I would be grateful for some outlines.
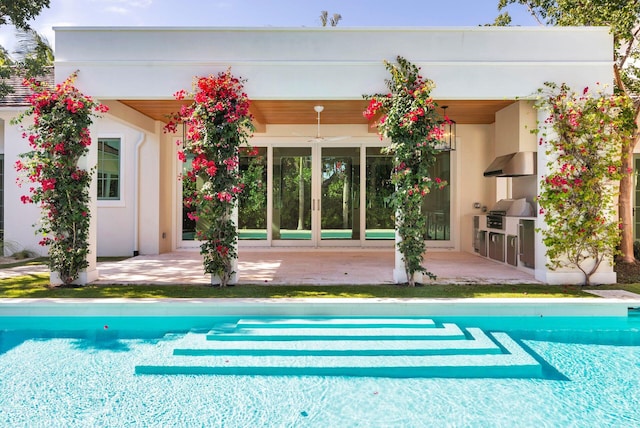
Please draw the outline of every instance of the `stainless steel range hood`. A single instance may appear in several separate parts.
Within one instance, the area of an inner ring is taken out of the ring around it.
[[[537,157],[535,152],[517,152],[506,155],[497,157],[484,172],[484,177],[514,177],[536,175]]]

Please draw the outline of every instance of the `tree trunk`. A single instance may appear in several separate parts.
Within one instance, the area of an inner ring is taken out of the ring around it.
[[[619,205],[619,219],[621,226],[621,240],[620,244],[621,256],[621,261],[625,263],[633,263],[635,260],[633,249],[633,244],[634,240],[633,233],[633,190],[633,153],[636,140],[629,140],[623,147],[623,158],[622,160],[623,176],[620,182]]]
[[[305,185],[303,173],[304,163],[304,158],[300,157],[299,161],[298,194],[299,199],[298,210],[298,221],[297,230],[304,230],[304,225],[305,191]]]
[[[633,138],[625,142],[622,151],[622,160],[623,176],[620,182],[619,207],[619,219],[621,226],[621,241],[620,245],[621,257],[621,261],[625,263],[631,263],[635,262],[635,258],[633,249],[634,237],[633,224],[634,226],[633,204],[634,182],[634,167],[633,162],[634,150],[640,136],[636,128]],[[640,109],[636,108],[636,116],[635,121],[637,126],[640,120]]]
[[[343,181],[342,209],[342,229],[349,229],[349,209],[351,205],[350,202],[351,188],[350,177],[351,167],[349,163],[345,163],[345,169]]]
[[[618,207],[619,211],[619,219],[621,230],[621,240],[620,244],[621,260],[624,263],[631,263],[635,262],[633,247],[634,238],[633,227],[634,222],[633,209],[634,175],[633,162],[633,156],[634,150],[640,136],[637,129],[640,116],[640,109],[634,101],[636,117],[635,116],[636,129],[631,139],[625,142],[622,149],[622,167],[623,176],[620,182]],[[614,78],[616,86],[629,97],[633,98],[626,87],[623,81],[618,64],[614,64]]]

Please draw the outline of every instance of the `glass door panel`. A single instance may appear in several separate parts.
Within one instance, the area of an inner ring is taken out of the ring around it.
[[[425,214],[427,221],[427,232],[424,240],[442,241],[446,241],[450,240],[450,185],[450,152],[446,151],[438,154],[435,162],[430,169],[430,175],[433,179],[437,177],[449,183],[449,185],[442,189],[432,188],[430,192],[423,199],[422,209]]]
[[[391,182],[391,173],[393,166],[393,159],[391,155],[382,153],[382,148],[378,147],[368,147],[366,150],[366,199],[365,236],[366,240],[392,240],[395,238],[394,221],[394,213],[392,208],[386,201],[389,196],[393,193],[393,186]]]
[[[254,147],[252,151],[240,150],[239,167],[244,187],[243,191],[239,196],[238,207],[239,211],[238,220],[238,234],[240,240],[267,240],[267,147]]]
[[[277,241],[281,240],[312,241],[312,189],[311,185],[312,173],[312,147],[299,147],[293,148],[273,147],[273,201],[272,224],[272,240]]]
[[[188,173],[192,168],[192,162],[194,158],[193,154],[189,154],[186,161],[182,165],[182,178],[180,182],[182,186],[182,196],[180,200],[182,213],[182,232],[181,237],[183,241],[194,241],[196,233],[196,221],[190,216],[195,213],[195,208],[191,206],[185,205],[185,195],[191,195],[195,190],[201,186],[201,183],[194,182],[186,178]]]
[[[321,214],[320,219],[321,229],[320,236],[321,240],[360,240],[360,147],[341,147],[337,148],[325,147],[321,149]]]

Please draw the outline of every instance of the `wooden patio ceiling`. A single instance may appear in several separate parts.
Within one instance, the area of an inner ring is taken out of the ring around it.
[[[366,124],[367,120],[362,113],[369,102],[364,100],[254,100],[251,104],[251,112],[255,119],[257,127],[264,129],[264,125],[271,124],[315,124],[317,120],[317,114],[314,110],[314,105],[324,105],[324,110],[321,117],[322,124]],[[448,106],[447,112],[448,116],[459,124],[492,124],[495,120],[495,112],[511,104],[514,100],[435,100],[439,106]],[[168,115],[172,112],[177,112],[185,101],[167,100],[119,100],[124,104],[153,119],[166,122]]]

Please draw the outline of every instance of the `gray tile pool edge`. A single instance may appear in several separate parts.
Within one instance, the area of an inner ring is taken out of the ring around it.
[[[508,298],[480,299],[341,299],[233,299],[218,298],[214,299],[0,299],[0,316],[182,316],[409,316],[523,316],[528,317],[551,316],[627,317],[629,307],[640,307],[640,300],[622,299],[575,298],[560,299],[554,298],[534,298],[520,299]]]

